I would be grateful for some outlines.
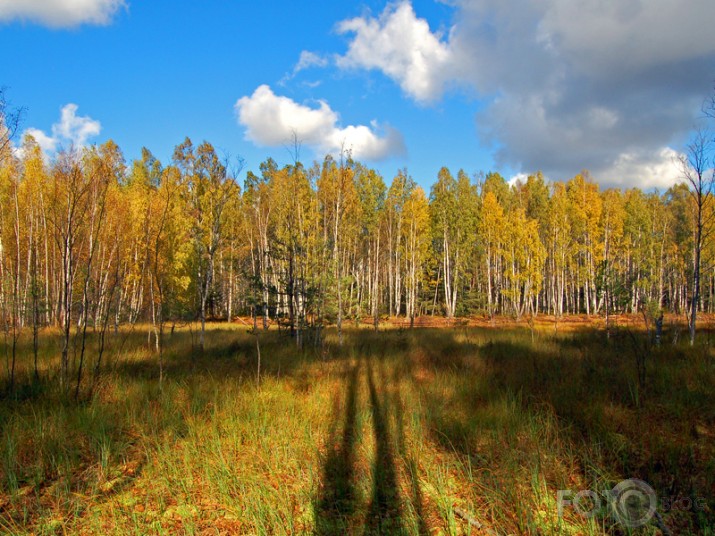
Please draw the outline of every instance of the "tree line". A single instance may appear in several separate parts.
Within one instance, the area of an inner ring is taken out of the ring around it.
[[[252,318],[255,329],[277,322],[300,344],[320,341],[323,326],[334,323],[341,334],[345,322],[368,322],[377,328],[384,317],[402,316],[411,324],[421,315],[460,316],[603,314],[659,309],[688,314],[715,310],[715,269],[708,224],[713,212],[709,190],[700,197],[688,179],[664,192],[599,188],[586,170],[566,182],[547,182],[539,172],[510,184],[497,173],[472,176],[442,168],[428,193],[403,169],[387,182],[379,173],[344,154],[305,166],[298,161],[282,166],[268,158],[257,173],[243,173],[241,161],[220,155],[208,141],[196,146],[188,138],[176,147],[171,161],[163,164],[145,148],[140,158],[128,163],[115,143],[61,151],[49,160],[32,137],[26,135],[17,151],[4,146],[0,170],[0,311],[8,358],[8,372],[13,375],[17,338],[24,329],[33,334],[36,346],[39,328],[52,325],[62,332],[61,380],[68,386],[90,371],[100,372],[104,336],[124,323],[151,322],[152,342],[160,353],[166,322],[197,321],[201,324],[199,346],[203,348],[206,319]],[[88,332],[98,334],[100,347],[88,364],[84,343]],[[708,180],[704,165],[701,183]]]

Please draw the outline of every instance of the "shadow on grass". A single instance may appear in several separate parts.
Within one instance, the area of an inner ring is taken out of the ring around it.
[[[400,378],[397,363],[394,378],[388,378],[385,372],[385,348],[379,338],[355,341],[360,352],[345,381],[345,401],[343,410],[339,410],[339,402],[334,403],[336,416],[332,428],[329,450],[323,466],[322,488],[314,503],[316,525],[315,534],[325,535],[340,534],[400,534],[407,533],[403,516],[403,507],[400,497],[396,457],[405,458],[406,471],[409,475],[419,534],[429,534],[422,518],[422,499],[417,478],[417,463],[411,458],[407,457],[403,431],[404,421],[402,413],[404,409],[398,394],[393,394],[391,388],[399,385]],[[359,440],[356,420],[359,406],[358,394],[362,376],[367,378],[367,391],[375,449],[371,475],[372,486],[369,504],[363,507],[356,493],[356,451]],[[391,415],[396,419],[397,439],[393,438],[390,425]],[[337,435],[342,423],[342,435]],[[360,373],[364,367],[365,377]]]
[[[241,379],[255,381],[257,358],[255,338],[245,332],[230,332],[226,334],[211,334],[214,340],[208,340],[203,352],[198,348],[192,347],[187,334],[176,335],[166,346],[164,357],[164,375],[166,379],[179,381],[209,375],[234,381]],[[306,359],[307,354],[297,349],[284,337],[276,332],[271,332],[261,335],[260,343],[262,356],[261,371],[262,376],[277,376],[289,374]],[[159,380],[158,355],[152,352],[151,357],[138,360],[124,359],[115,361],[108,366],[116,374],[133,379]]]
[[[333,424],[333,431],[326,460],[324,464],[322,486],[319,498],[313,503],[316,521],[315,534],[326,535],[347,533],[351,531],[356,505],[356,500],[354,486],[356,430],[358,381],[360,369],[360,361],[353,365],[347,378],[347,388],[342,435],[338,444],[336,435],[339,423],[338,403],[334,405],[337,420]]]
[[[395,417],[396,437],[396,444],[398,455],[403,461],[410,492],[410,498],[416,520],[417,526],[412,528],[421,536],[429,536],[429,530],[425,521],[424,501],[419,482],[419,463],[408,450],[405,440],[405,407],[402,397],[403,391],[399,390],[391,399],[391,409]],[[401,386],[402,381],[405,376],[410,377],[412,369],[412,360],[408,358],[394,364],[393,373],[391,380],[393,386]],[[386,379],[383,365],[385,361],[381,361],[381,370],[383,385]]]
[[[365,530],[366,534],[394,534],[402,532],[402,509],[400,501],[395,462],[393,442],[390,434],[388,417],[389,411],[387,390],[383,373],[382,398],[378,392],[374,382],[373,358],[367,357],[367,375],[372,417],[373,429],[376,445],[376,449],[372,475],[373,483],[372,499],[368,511]],[[379,366],[384,365],[380,359]]]
[[[546,449],[554,456],[573,459],[583,472],[581,481],[590,482],[611,478],[639,478],[652,485],[660,497],[683,497],[694,503],[698,497],[710,497],[703,512],[674,512],[665,520],[681,533],[697,533],[713,523],[712,483],[715,476],[715,466],[705,461],[714,451],[704,440],[715,426],[715,412],[711,388],[714,378],[712,361],[704,350],[689,351],[680,346],[647,347],[646,383],[639,386],[635,352],[645,349],[644,334],[637,334],[641,350],[631,344],[631,332],[615,333],[609,342],[600,331],[581,331],[554,337],[540,335],[533,343],[528,332],[483,333],[481,342],[475,345],[457,338],[455,332],[432,333],[427,340],[418,334],[415,344],[425,355],[420,363],[433,371],[439,384],[418,382],[425,401],[427,421],[434,440],[445,450],[463,456],[467,465],[488,463],[497,468],[508,458],[512,464],[519,457],[480,450],[479,444],[494,444],[493,437],[511,444],[527,435],[537,450]],[[546,478],[552,487],[567,483],[569,475],[560,470]],[[685,350],[690,359],[684,362],[681,356]],[[525,531],[531,524],[518,527]]]

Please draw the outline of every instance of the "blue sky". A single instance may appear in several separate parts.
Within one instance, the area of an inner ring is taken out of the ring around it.
[[[268,155],[285,164],[292,159],[286,148],[294,131],[302,143],[300,159],[307,163],[345,144],[358,158],[381,172],[388,182],[402,166],[428,188],[442,166],[474,172],[496,170],[508,177],[541,169],[552,180],[565,180],[587,167],[602,185],[664,187],[678,179],[674,159],[697,119],[701,101],[711,93],[715,72],[715,35],[705,21],[715,20],[715,1],[638,0],[477,0],[339,3],[285,2],[144,2],[113,0],[0,0],[0,45],[5,52],[0,80],[14,104],[28,108],[23,126],[42,141],[48,152],[66,143],[97,143],[112,138],[131,160],[146,146],[165,163],[184,136],[212,142],[218,149],[243,158],[253,171]]]

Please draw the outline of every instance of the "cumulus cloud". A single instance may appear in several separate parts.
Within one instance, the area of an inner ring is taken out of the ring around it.
[[[56,138],[49,136],[42,131],[38,129],[34,128],[29,128],[25,130],[24,135],[32,136],[44,153],[47,154],[55,152],[57,148],[58,142]]]
[[[86,24],[104,25],[110,23],[117,10],[126,5],[124,0],[0,0],[0,21],[23,20],[34,22],[53,28],[70,27]]]
[[[404,152],[404,143],[400,133],[389,127],[382,128],[375,121],[368,126],[363,125],[339,127],[339,114],[331,109],[325,101],[319,101],[317,107],[311,107],[298,103],[287,97],[276,95],[268,85],[260,85],[251,96],[240,97],[235,106],[239,123],[246,128],[246,138],[261,146],[280,146],[292,141],[294,134],[303,143],[318,151],[329,153],[343,149],[350,150],[356,159],[381,160]]]
[[[62,107],[60,121],[54,124],[52,128],[54,139],[67,140],[71,142],[76,146],[84,146],[88,138],[96,136],[101,132],[101,125],[99,121],[93,119],[88,116],[77,116],[78,105],[70,103]]]
[[[451,63],[451,51],[448,43],[444,42],[439,34],[432,33],[426,20],[417,18],[410,2],[388,6],[379,18],[355,18],[338,23],[337,31],[342,34],[353,34],[347,53],[337,57],[336,62],[340,68],[378,69],[398,82],[404,91],[417,100],[422,101],[429,101],[440,95],[447,80],[445,68]]]
[[[46,154],[54,153],[61,145],[70,146],[77,148],[85,146],[89,139],[98,135],[101,130],[101,125],[99,121],[95,120],[88,116],[77,116],[78,105],[70,103],[61,108],[60,116],[60,120],[52,125],[52,135],[47,134],[41,130],[34,128],[29,128],[25,130],[24,135],[31,135]]]
[[[458,85],[485,100],[486,105],[476,118],[481,142],[494,145],[497,164],[528,172],[540,169],[554,179],[566,179],[587,167],[598,180],[620,182],[610,173],[623,172],[630,184],[664,184],[665,178],[652,181],[653,174],[673,178],[663,161],[664,151],[683,137],[691,127],[704,97],[711,91],[715,56],[715,36],[710,27],[715,17],[715,4],[710,0],[689,0],[677,3],[667,0],[547,0],[453,0],[455,23],[446,34],[431,31],[426,21],[417,16],[408,1],[390,5],[377,17],[361,17],[339,23],[338,30],[350,35],[347,52],[336,61],[340,68],[379,69],[418,102],[438,99],[449,89]]]
[[[675,184],[683,181],[683,171],[680,159],[682,154],[668,147],[664,147],[659,150],[620,154],[612,166],[603,170],[601,181],[604,185],[621,187],[636,186],[644,189],[657,188],[662,191]]]

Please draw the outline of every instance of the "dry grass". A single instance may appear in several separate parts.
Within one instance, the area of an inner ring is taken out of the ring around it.
[[[713,534],[715,479],[715,363],[705,334],[694,350],[680,344],[648,349],[645,383],[639,385],[634,356],[645,336],[617,330],[609,342],[594,328],[554,331],[547,321],[533,332],[526,326],[477,327],[466,325],[444,329],[348,330],[344,346],[339,347],[334,333],[328,333],[327,352],[296,348],[292,341],[273,330],[261,335],[264,376],[256,385],[254,340],[241,325],[212,325],[204,355],[192,350],[193,333],[184,327],[169,339],[166,383],[158,389],[158,365],[141,327],[113,338],[101,386],[80,404],[63,399],[55,389],[53,334],[43,335],[42,383],[33,385],[28,376],[18,394],[1,402],[0,416],[0,532],[16,534],[364,534],[621,534],[625,531],[608,515],[586,520],[567,508],[563,517],[558,516],[557,489],[609,489],[625,477],[647,480],[662,499],[681,498],[676,509],[661,509],[665,523],[677,534]],[[703,499],[701,512],[687,507],[685,500]],[[657,534],[650,524],[634,533]]]

